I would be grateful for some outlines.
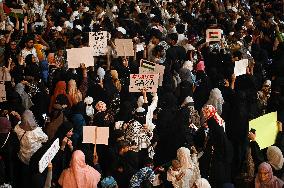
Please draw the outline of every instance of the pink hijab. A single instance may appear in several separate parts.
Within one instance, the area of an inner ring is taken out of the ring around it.
[[[64,188],[96,188],[101,176],[100,173],[90,166],[85,163],[85,156],[83,152],[79,150],[77,150],[73,153],[69,168],[63,171],[58,181],[60,185]]]
[[[284,182],[278,178],[274,176],[273,177],[273,172],[271,167],[269,163],[264,162],[259,165],[258,172],[261,170],[265,170],[269,175],[269,179],[266,181],[265,182],[260,180],[259,178],[259,174],[258,173],[255,179],[255,188],[282,188],[282,187],[284,184]]]

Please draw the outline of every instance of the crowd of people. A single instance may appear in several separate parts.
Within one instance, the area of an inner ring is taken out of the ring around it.
[[[282,188],[284,184],[284,137],[282,126],[284,118],[284,4],[282,0],[153,0],[146,1],[121,0],[0,0],[0,75],[5,84],[5,89],[1,89],[1,95],[0,112],[0,188],[48,188],[52,187],[75,188],[148,188],[152,187],[171,188],[223,188],[232,187],[251,188]],[[94,66],[86,67],[83,61],[76,69],[68,67],[66,49],[86,47],[89,45],[89,32],[107,31],[110,35],[105,55],[94,57]],[[165,66],[162,84],[155,93],[148,92],[147,88],[142,88],[140,93],[129,93],[130,74],[138,74],[141,59]],[[249,129],[249,121],[271,112],[277,112],[277,122],[278,132],[275,144],[261,150],[256,140],[258,133]],[[83,143],[83,126],[109,127],[108,145],[96,145]],[[115,39],[133,39],[134,57],[117,57]],[[39,173],[39,162],[51,145],[59,138],[60,148],[43,173]],[[209,42],[206,38],[206,29],[222,29],[221,41]],[[234,74],[235,63],[244,59],[249,59],[245,74],[238,76]]]

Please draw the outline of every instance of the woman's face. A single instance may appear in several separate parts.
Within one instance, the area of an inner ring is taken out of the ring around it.
[[[73,135],[73,128],[65,135],[69,138]]]
[[[269,172],[265,169],[260,169],[258,173],[259,178],[261,182],[265,182],[269,181],[270,177]]]
[[[35,63],[36,61],[36,60],[35,56],[32,56],[32,62]]]

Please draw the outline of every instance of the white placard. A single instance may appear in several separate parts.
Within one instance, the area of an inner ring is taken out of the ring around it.
[[[239,61],[237,61],[235,62],[234,73],[236,77],[242,75],[246,74],[246,69],[248,65],[248,59],[243,59]]]
[[[76,68],[80,67],[80,64],[83,63],[84,63],[86,67],[93,66],[94,66],[94,51],[92,47],[84,47],[82,48],[75,48],[67,49],[67,56],[68,68]]]
[[[159,74],[132,74],[131,73],[130,78],[129,92],[141,92],[141,89],[146,88],[147,90],[147,92],[157,92],[157,89],[159,84],[158,79],[159,81]]]
[[[107,51],[107,41],[109,37],[108,36],[108,32],[106,31],[101,31],[97,32],[89,32],[89,46],[93,48],[94,50],[94,56],[101,56],[106,55]]]
[[[220,29],[207,29],[206,32],[206,42],[210,42],[213,41],[217,42],[221,40],[222,36],[222,30]]]
[[[59,142],[59,138],[57,138],[53,143],[49,149],[47,151],[42,157],[40,161],[39,162],[39,172],[42,173],[51,161],[55,156],[57,152],[58,152],[60,147]]]

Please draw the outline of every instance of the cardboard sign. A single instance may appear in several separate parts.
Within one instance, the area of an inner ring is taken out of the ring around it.
[[[235,62],[234,73],[236,77],[242,75],[246,74],[246,69],[248,65],[248,59],[243,59],[239,61],[237,61]]]
[[[2,102],[6,101],[6,94],[5,85],[5,81],[4,80],[0,80],[0,102]]]
[[[58,151],[59,151],[60,147],[59,142],[59,138],[57,138],[53,143],[51,146],[43,156],[39,162],[39,172],[42,173],[51,161],[55,156]]]
[[[256,131],[256,140],[259,145],[260,149],[263,149],[272,145],[275,143],[276,137],[278,132],[277,119],[277,112],[271,112],[273,113],[266,114],[253,120],[249,121],[249,129],[255,129]]]
[[[206,32],[206,42],[217,41],[217,42],[221,40],[222,34],[222,30],[220,29],[207,29]]]
[[[124,56],[122,57],[130,56],[134,56],[134,52],[132,39],[115,39],[115,44],[116,48],[117,56]]]
[[[67,49],[67,56],[68,68],[78,68],[82,62],[83,63],[84,63],[86,67],[90,66],[94,66],[94,51],[92,47],[85,47],[81,48],[75,48]]]
[[[106,55],[107,51],[107,47],[108,33],[107,31],[100,31],[98,32],[90,32],[89,35],[89,46],[93,48],[94,50],[94,56],[101,56]]]
[[[146,88],[147,90],[147,92],[157,92],[159,76],[159,74],[131,74],[130,77],[130,81],[129,92],[141,92],[141,89]]]
[[[23,14],[23,10],[21,9],[17,9],[11,8],[11,12],[17,14]]]
[[[163,77],[165,68],[163,65],[156,64],[152,62],[145,60],[141,59],[143,60],[140,61],[139,74],[152,73],[159,74],[159,86],[162,86],[163,81]]]
[[[83,126],[83,143],[101,144],[108,145],[109,133],[109,127],[105,127],[89,126]]]

